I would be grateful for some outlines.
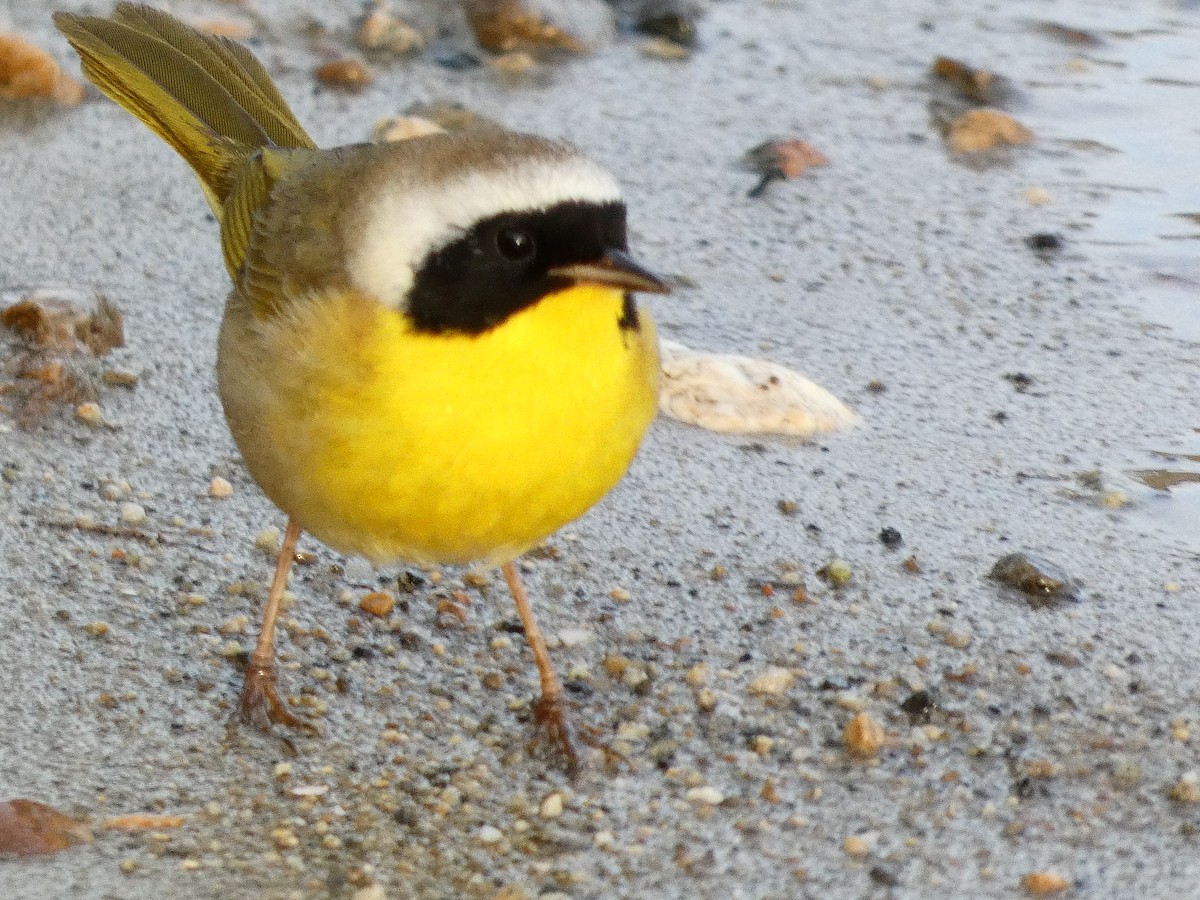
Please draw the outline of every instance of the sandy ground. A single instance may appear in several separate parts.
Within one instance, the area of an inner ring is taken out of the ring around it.
[[[1074,56],[1121,60],[1121,39],[1089,52],[1029,33],[1027,19],[1047,15],[1044,4],[717,3],[702,22],[702,47],[688,63],[646,59],[628,37],[515,88],[484,69],[455,73],[425,58],[380,67],[377,84],[356,97],[314,88],[303,14],[345,29],[358,3],[254,0],[276,27],[257,47],[319,143],[364,140],[376,119],[418,100],[454,99],[518,128],[573,139],[613,169],[628,189],[635,246],[649,262],[696,285],[651,303],[664,333],[695,347],[750,352],[799,368],[858,408],[864,423],[853,432],[808,444],[730,438],[659,420],[627,480],[590,515],[552,540],[558,554],[529,561],[528,581],[578,713],[628,759],[610,767],[597,752],[574,782],[523,752],[536,677],[499,577],[471,587],[466,625],[437,618],[437,601],[464,587],[461,571],[419,583],[386,622],[358,612],[359,595],[396,580],[305,541],[316,562],[298,570],[283,643],[288,691],[320,709],[322,734],[288,756],[278,739],[226,728],[241,676],[225,655],[257,614],[271,566],[255,535],[284,523],[247,477],[222,421],[213,386],[214,339],[226,285],[214,230],[193,179],[169,150],[109,102],[3,120],[0,141],[0,284],[100,288],[124,311],[129,344],[107,363],[139,373],[136,389],[104,388],[100,404],[116,428],[90,428],[64,413],[31,430],[0,423],[0,669],[4,692],[0,797],[31,797],[93,820],[143,810],[187,817],[171,834],[97,833],[95,843],[50,858],[0,861],[2,898],[347,898],[373,884],[383,897],[581,898],[1013,897],[1028,872],[1060,873],[1077,897],[1196,896],[1200,807],[1168,796],[1196,763],[1200,590],[1193,551],[1148,523],[1163,498],[1130,491],[1131,508],[1108,509],[1083,473],[1121,471],[1146,451],[1175,443],[1196,424],[1195,346],[1146,321],[1136,303],[1148,277],[1087,242],[1087,228],[1107,200],[1069,123],[1039,106],[1039,84],[1079,82],[1081,103],[1105,67],[1070,68]],[[1007,165],[979,170],[950,160],[928,117],[927,66],[941,52],[1005,70],[1027,94],[1017,113],[1039,136]],[[766,137],[793,134],[812,140],[832,164],[749,201],[739,155]],[[997,557],[1024,547],[1054,559],[1080,583],[1080,600],[1039,609],[985,578]],[[41,1],[9,4],[10,23],[75,66]],[[859,708],[883,725],[889,740],[875,761],[850,758],[841,731]],[[142,505],[149,542],[55,527],[83,516],[117,526],[124,502]],[[1042,259],[1023,240],[1043,230],[1067,235],[1065,252]],[[850,564],[853,582],[836,590],[815,574],[835,557]],[[763,694],[750,687],[772,668],[795,674]],[[901,705],[924,689],[935,705],[911,716]],[[206,496],[214,474],[233,482],[229,500]],[[177,4],[185,14],[230,15],[229,6]],[[1163,13],[1196,26],[1194,8],[1163,6]],[[1053,202],[1035,208],[1021,194],[1045,186]],[[1083,10],[1055,6],[1053,14],[1087,26]],[[880,542],[884,526],[903,534],[898,550]],[[791,600],[799,577],[810,602]]]

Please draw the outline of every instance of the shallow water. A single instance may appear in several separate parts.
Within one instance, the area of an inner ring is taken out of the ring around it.
[[[1187,339],[1200,340],[1200,204],[1200,182],[1196,165],[1200,148],[1200,4],[1167,3],[1126,10],[1098,10],[1088,4],[1053,8],[1063,24],[1085,28],[1103,42],[1097,46],[1063,47],[1069,55],[1060,71],[1050,72],[1031,94],[1036,101],[1028,113],[1031,126],[1054,141],[1084,141],[1092,146],[1085,171],[1074,161],[1056,168],[1075,188],[1090,187],[1096,200],[1086,221],[1080,222],[1075,239],[1092,254],[1131,263],[1146,271],[1145,290],[1135,300],[1152,320],[1168,326]]]
[[[1166,327],[1187,341],[1200,341],[1200,69],[1200,3],[1174,2],[1105,9],[1089,4],[1055,5],[1049,9],[1058,24],[1084,29],[1099,42],[1064,46],[1063,65],[1038,80],[1028,79],[1030,104],[1018,114],[1048,143],[1085,151],[1086,167],[1080,166],[1078,151],[1058,162],[1043,157],[1031,163],[1030,174],[1043,173],[1052,196],[1061,190],[1087,192],[1086,214],[1074,223],[1068,241],[1091,258],[1130,264],[1146,274],[1140,290],[1129,299],[1151,323]],[[1196,433],[1197,409],[1180,409],[1180,438],[1169,446],[1130,448],[1138,466],[1127,473],[1160,492],[1127,513],[1130,526],[1160,532],[1166,537],[1200,553],[1200,434]],[[1049,33],[1030,25],[1036,40],[1055,40]]]

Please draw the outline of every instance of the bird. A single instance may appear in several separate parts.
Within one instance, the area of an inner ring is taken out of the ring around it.
[[[637,261],[628,249],[626,205],[614,176],[570,144],[497,128],[421,136],[400,142],[317,149],[258,60],[241,43],[195,29],[153,7],[121,1],[108,18],[56,12],[54,22],[81,57],[83,73],[96,87],[155,132],[192,167],[219,226],[223,260],[231,281],[217,341],[216,387],[230,432],[251,477],[288,520],[256,643],[249,656],[235,717],[267,732],[275,726],[316,733],[279,695],[274,628],[302,531],[337,551],[379,564],[498,566],[512,595],[541,680],[531,744],[544,742],[574,773],[580,757],[565,695],[514,561],[597,503],[626,473],[656,412],[659,364],[654,322],[633,295],[670,292],[667,282]]]

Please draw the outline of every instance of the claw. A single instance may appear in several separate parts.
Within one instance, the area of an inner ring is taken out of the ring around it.
[[[530,744],[531,752],[538,744],[547,744],[561,755],[566,765],[566,772],[572,778],[579,772],[579,758],[575,746],[574,730],[567,715],[568,707],[566,700],[561,693],[542,695],[533,706],[533,718],[537,733]]]
[[[252,661],[246,668],[244,685],[239,704],[239,713],[241,720],[264,732],[270,732],[274,724],[312,734],[319,733],[312,723],[293,714],[278,694],[276,669],[273,664],[255,665]]]

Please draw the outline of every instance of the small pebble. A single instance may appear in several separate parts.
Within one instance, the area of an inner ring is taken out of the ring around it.
[[[943,640],[946,645],[956,649],[965,649],[971,645],[973,638],[969,633],[958,631],[950,631],[945,634]]]
[[[1071,885],[1067,879],[1056,873],[1044,871],[1027,874],[1022,880],[1022,886],[1030,894],[1036,897],[1048,897],[1063,893],[1069,889]]]
[[[1006,113],[990,108],[971,109],[947,123],[945,135],[948,147],[956,153],[971,153],[989,150],[1003,146],[1020,146],[1033,141],[1034,133]]]
[[[1025,242],[1030,248],[1039,253],[1048,254],[1054,253],[1062,249],[1064,244],[1063,238],[1058,234],[1047,232],[1039,232],[1031,234],[1027,237]]]
[[[103,499],[111,501],[119,500],[129,492],[122,485],[111,482],[107,482],[100,487],[100,495]]]
[[[571,648],[585,645],[591,641],[593,637],[592,632],[582,629],[576,629],[568,628],[560,631],[558,635],[559,639],[564,647]]]
[[[659,37],[652,37],[641,42],[639,48],[643,55],[652,58],[668,60],[685,60],[691,55],[688,48],[669,40]]]
[[[235,635],[244,634],[247,630],[249,623],[249,617],[245,615],[241,615],[232,618],[221,624],[218,628],[219,633],[223,635]]]
[[[689,789],[686,794],[687,801],[698,804],[704,804],[714,806],[721,804],[726,798],[722,792],[711,786],[703,786]]]
[[[617,735],[621,740],[628,741],[640,741],[645,739],[650,735],[651,731],[650,727],[644,723],[627,721],[620,723],[617,729]]]
[[[864,857],[868,855],[870,851],[869,845],[866,839],[856,835],[846,838],[843,844],[844,851],[847,855],[858,858]]]
[[[526,51],[520,50],[514,50],[500,55],[491,57],[488,61],[489,66],[499,74],[512,78],[523,76],[534,71],[539,67],[533,55]]]
[[[564,799],[561,793],[556,792],[548,795],[543,801],[539,810],[539,815],[544,819],[554,819],[560,817],[564,810]]]
[[[318,67],[315,71],[316,77],[325,84],[348,91],[360,91],[373,81],[373,76],[368,68],[362,61],[351,58],[344,58],[329,62]]]
[[[395,16],[382,3],[366,16],[358,32],[357,39],[358,44],[362,49],[402,55],[421,50],[426,46],[425,36],[417,29]]]
[[[370,615],[383,618],[390,615],[395,605],[395,599],[393,595],[387,592],[369,592],[362,597],[359,602],[359,608]]]
[[[147,518],[147,514],[144,508],[139,504],[131,502],[125,502],[120,505],[119,510],[119,516],[122,522],[132,525],[138,525],[144,523]]]
[[[684,8],[687,4],[672,0],[643,0],[637,16],[636,28],[643,33],[668,40],[678,45],[686,47],[695,47],[697,40],[697,29],[693,10]]]
[[[503,833],[497,828],[490,825],[485,825],[480,827],[477,836],[480,843],[487,845],[495,844],[499,842],[503,839]]]
[[[1040,608],[1060,600],[1078,600],[1078,590],[1064,570],[1050,561],[1022,552],[1004,555],[996,561],[989,573],[989,578],[1018,589],[1026,595],[1031,606]]]
[[[85,402],[76,407],[74,413],[78,420],[92,427],[97,427],[104,424],[104,420],[102,412],[98,404],[94,402]]]
[[[291,796],[299,799],[317,797],[325,795],[329,790],[328,785],[317,785],[297,785],[290,788],[288,792]]]
[[[372,142],[396,142],[433,134],[444,133],[445,129],[430,120],[416,116],[402,116],[398,117],[388,117],[378,120],[372,130]]]
[[[1126,790],[1132,790],[1142,783],[1144,776],[1141,766],[1136,761],[1129,759],[1119,759],[1112,766],[1112,778],[1115,785],[1119,788]]]
[[[622,676],[623,683],[632,690],[636,690],[640,688],[648,682],[649,676],[646,670],[640,666],[632,665],[625,670]]]
[[[124,370],[113,369],[105,371],[102,376],[103,383],[113,386],[131,388],[135,387],[139,381],[139,377],[136,373]]]
[[[795,682],[795,676],[791,670],[779,667],[772,667],[755,677],[748,685],[747,690],[752,695],[778,696],[787,692]]]
[[[208,493],[210,497],[218,499],[224,499],[232,496],[234,490],[232,484],[226,479],[220,476],[215,476],[210,482],[208,489]]]
[[[1129,505],[1133,501],[1127,492],[1120,490],[1110,490],[1101,494],[1100,501],[1101,506],[1106,509],[1120,509]]]
[[[843,742],[847,750],[851,755],[862,758],[868,758],[876,756],[884,744],[885,736],[883,728],[866,712],[860,712],[849,721],[843,733]]]
[[[1024,200],[1032,206],[1043,206],[1050,202],[1051,197],[1049,192],[1046,189],[1038,187],[1032,187],[1025,190],[1022,195]]]
[[[281,532],[277,527],[271,526],[262,530],[256,534],[254,541],[256,548],[269,553],[273,553],[277,551]]]
[[[846,561],[836,558],[817,571],[817,575],[837,590],[848,585],[853,580],[853,572],[850,566]]]
[[[632,598],[630,592],[620,587],[611,589],[610,594],[611,599],[620,604],[626,604],[630,603]]]
[[[1181,776],[1169,792],[1170,799],[1180,803],[1200,803],[1200,775],[1195,771],[1190,771]]]

